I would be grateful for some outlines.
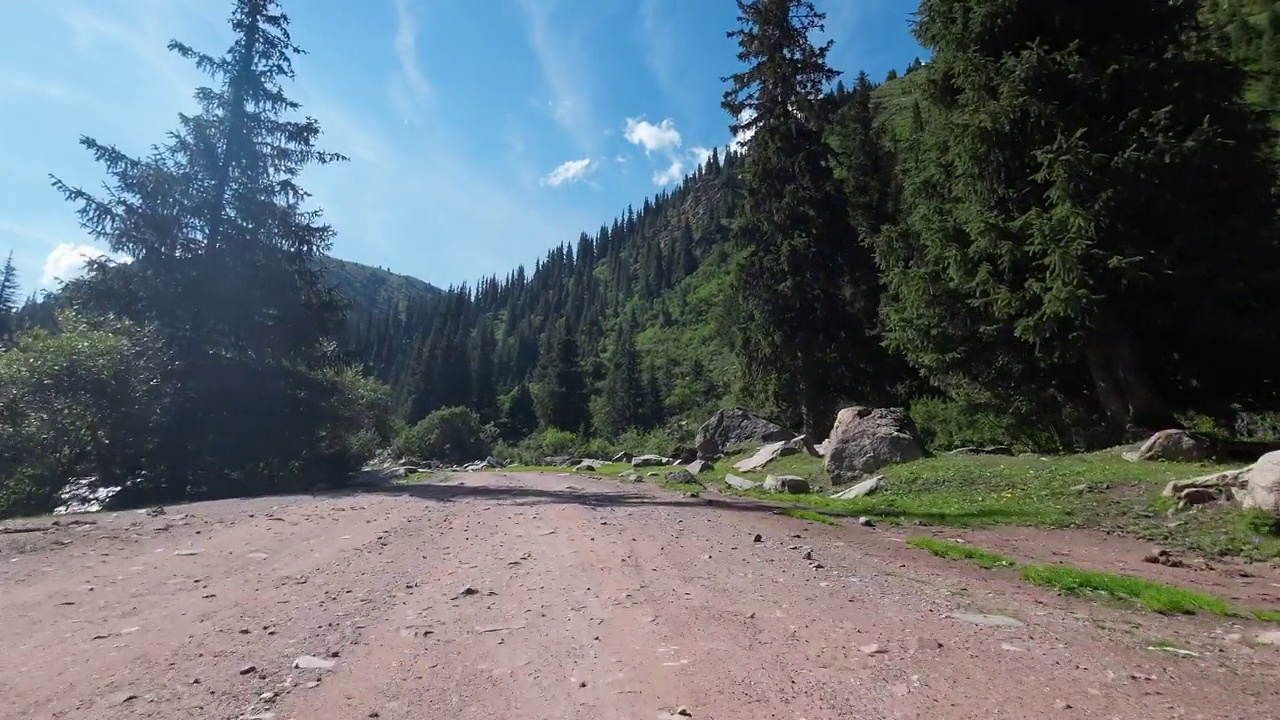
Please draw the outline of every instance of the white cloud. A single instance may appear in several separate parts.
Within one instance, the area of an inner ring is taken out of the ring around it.
[[[729,144],[729,149],[735,153],[743,151],[747,146],[753,134],[754,136],[755,128],[743,129],[736,133]],[[746,109],[737,117],[737,125],[748,122],[756,116],[754,110]]]
[[[86,244],[77,245],[69,242],[59,243],[46,257],[39,284],[43,288],[51,288],[60,281],[68,281],[77,277],[82,273],[87,260],[106,257],[110,257],[118,261],[127,262],[127,258],[117,254],[109,253],[93,246]]]
[[[553,187],[558,187],[564,184],[576,182],[584,179],[587,174],[595,168],[593,162],[589,157],[578,160],[565,161],[541,179],[541,184]]]
[[[675,158],[666,169],[655,173],[653,177],[653,182],[659,186],[664,186],[681,180],[684,176],[684,165],[682,160]]]
[[[705,164],[712,154],[712,150],[701,146],[693,146],[689,151],[691,155],[699,166]]]
[[[681,136],[671,119],[665,119],[656,125],[642,119],[627,117],[624,130],[624,137],[628,142],[643,147],[646,153],[659,152],[672,152],[681,146],[682,140]]]

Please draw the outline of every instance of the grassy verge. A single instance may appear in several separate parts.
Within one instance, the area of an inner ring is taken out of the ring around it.
[[[967,545],[921,536],[908,538],[907,543],[912,546],[925,550],[936,556],[956,560],[969,560],[985,569],[992,569],[998,567],[1012,567],[1016,565],[1014,561],[998,554]]]
[[[1220,615],[1234,615],[1229,604],[1220,598],[1207,594],[1136,578],[1057,565],[1029,565],[1022,568],[1022,577],[1030,583],[1053,588],[1062,593],[1086,596],[1100,594],[1132,601],[1154,612],[1165,614],[1192,614],[1204,612]]]
[[[838,525],[838,522],[829,516],[814,511],[801,508],[791,507],[780,510],[781,514],[794,518],[829,525]]]
[[[1280,536],[1271,519],[1230,507],[1205,507],[1171,518],[1166,514],[1171,504],[1159,494],[1168,482],[1226,470],[1231,466],[1181,463],[1129,462],[1114,451],[1055,457],[1028,455],[1014,457],[941,455],[912,463],[883,468],[886,488],[878,494],[854,500],[835,500],[826,496],[831,484],[823,470],[822,459],[799,454],[778,459],[762,472],[733,472],[732,465],[748,455],[740,454],[717,461],[715,469],[699,475],[699,482],[730,493],[790,504],[831,515],[868,516],[885,522],[970,527],[1005,524],[1041,527],[1107,529],[1210,555],[1239,556],[1254,560],[1280,559]],[[813,495],[781,496],[756,491],[736,492],[723,484],[728,472],[759,482],[770,473],[803,476],[816,489]],[[605,465],[595,475],[616,476],[630,467],[622,463]],[[510,468],[556,472],[572,472],[562,468]]]
[[[1032,584],[1052,588],[1061,593],[1093,598],[1109,598],[1131,602],[1154,612],[1166,615],[1208,613],[1225,616],[1240,616],[1227,601],[1212,595],[1142,579],[1110,573],[1085,570],[1070,566],[1033,564],[1019,567],[1023,580]],[[1015,560],[969,545],[920,536],[907,539],[908,544],[944,558],[971,561],[983,568],[1018,567]],[[1260,620],[1271,622],[1280,621],[1280,611],[1261,610],[1247,613]]]

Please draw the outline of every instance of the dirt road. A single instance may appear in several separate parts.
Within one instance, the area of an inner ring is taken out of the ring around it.
[[[896,531],[812,524],[737,501],[681,498],[649,487],[571,477],[494,474],[388,492],[223,502],[169,508],[157,517],[134,512],[89,516],[90,524],[0,538],[1,718],[346,718],[589,719],[800,720],[900,718],[1252,718],[1280,717],[1280,650],[1252,647],[1223,619],[1162,618],[1056,596],[909,549]],[[1147,648],[1162,639],[1197,648],[1195,658]]]

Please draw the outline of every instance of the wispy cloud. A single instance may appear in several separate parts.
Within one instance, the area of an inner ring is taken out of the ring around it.
[[[558,166],[542,178],[541,183],[551,187],[558,187],[567,183],[573,183],[584,179],[595,167],[595,163],[589,158],[566,161]]]
[[[405,120],[419,120],[425,104],[431,94],[431,86],[419,64],[417,39],[419,34],[419,25],[408,0],[393,0],[396,20],[396,28],[393,43],[399,70],[396,82],[393,86],[392,97],[393,101],[405,116]]]
[[[667,168],[654,173],[653,182],[659,186],[664,186],[681,180],[685,175],[685,170],[683,161],[676,157]]]
[[[592,102],[586,81],[576,69],[584,66],[586,58],[572,39],[560,31],[561,23],[552,21],[553,3],[543,0],[521,0],[521,7],[525,15],[528,39],[551,97],[548,105],[552,119],[556,122],[578,148],[593,153],[597,150],[599,133],[594,120]],[[576,13],[579,6],[575,3],[573,7]]]

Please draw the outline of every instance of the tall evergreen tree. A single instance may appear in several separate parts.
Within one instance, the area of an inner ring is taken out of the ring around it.
[[[290,119],[300,106],[285,94],[282,83],[293,78],[292,57],[302,52],[290,39],[287,19],[274,0],[237,0],[229,20],[234,40],[225,54],[215,58],[174,40],[168,48],[191,61],[214,82],[195,91],[198,113],[179,116],[179,129],[142,159],[90,138],[80,139],[111,177],[109,192],[102,198],[54,179],[54,186],[78,207],[82,225],[95,239],[135,261],[124,267],[105,260],[90,262],[87,277],[69,287],[69,294],[84,310],[113,312],[156,328],[175,354],[173,415],[166,421],[164,482],[188,482],[210,493],[246,492],[313,447],[323,422],[325,400],[299,371],[324,360],[322,343],[336,330],[341,308],[321,277],[315,260],[329,248],[333,232],[307,204],[308,195],[295,181],[304,166],[343,159],[314,147],[321,128],[314,118]]]
[[[606,416],[598,420],[599,429],[615,437],[628,429],[641,426],[647,420],[645,392],[639,359],[630,319],[624,319],[619,324],[613,340],[613,346],[605,373],[605,385],[603,393]]]
[[[545,399],[543,423],[547,426],[575,432],[589,431],[590,427],[588,386],[583,370],[579,345],[574,333],[562,320],[548,333],[544,361],[541,365],[542,376],[541,383]]]
[[[16,330],[15,316],[18,310],[18,278],[16,268],[13,262],[13,254],[11,250],[0,274],[0,339],[10,338]]]
[[[823,99],[828,84],[839,74],[826,63],[831,42],[815,46],[810,36],[822,31],[824,17],[809,0],[738,0],[740,27],[727,34],[738,43],[743,70],[723,79],[730,84],[721,105],[736,119],[730,129],[736,136],[751,133],[749,148],[738,169],[743,202],[733,230],[735,240],[747,250],[735,276],[743,315],[738,345],[749,380],[770,393],[779,408],[802,421],[806,432],[822,437],[829,431],[843,371],[852,363],[846,352],[850,330],[859,326],[849,314],[844,296],[850,259],[849,244],[855,241],[831,167],[831,154],[823,138],[825,115]],[[794,376],[799,392],[791,394],[776,380],[783,373]]]
[[[1197,22],[1198,3],[1191,0],[1027,3],[1016,0],[922,0],[914,32],[933,57],[911,77],[926,76],[908,138],[896,144],[902,159],[904,219],[876,249],[892,298],[885,304],[889,343],[952,394],[994,395],[1018,386],[1024,396],[1051,391],[1079,401],[1091,388],[1114,428],[1172,426],[1174,401],[1235,400],[1275,390],[1265,367],[1273,363],[1275,325],[1263,308],[1280,300],[1274,269],[1280,265],[1273,233],[1272,172],[1261,156],[1268,137],[1261,119],[1241,102],[1246,75],[1207,43]],[[1220,362],[1224,345],[1241,350],[1229,367]]]

